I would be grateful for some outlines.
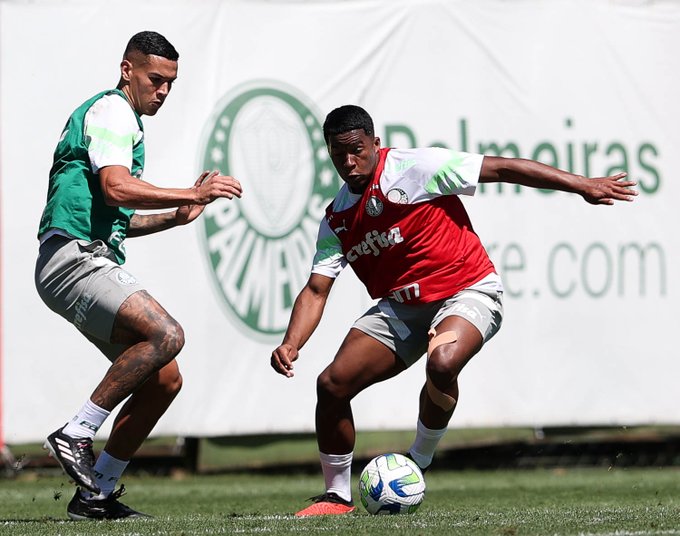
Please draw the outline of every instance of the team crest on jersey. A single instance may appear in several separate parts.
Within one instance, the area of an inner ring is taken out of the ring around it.
[[[408,204],[408,196],[405,191],[399,188],[394,188],[389,190],[387,194],[387,199],[391,202],[397,204]]]
[[[365,205],[365,209],[367,214],[373,217],[379,216],[383,211],[383,203],[378,197],[374,196],[370,196],[368,200]]]

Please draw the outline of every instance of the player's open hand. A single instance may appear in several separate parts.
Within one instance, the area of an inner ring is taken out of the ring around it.
[[[230,176],[224,176],[215,171],[211,172],[204,172],[199,178],[195,185],[197,196],[196,203],[202,205],[208,204],[219,198],[233,199],[233,197],[241,198],[242,192],[242,188],[240,182],[236,179]]]
[[[275,349],[271,357],[271,366],[276,372],[287,377],[294,377],[293,367],[293,363],[298,357],[298,349],[289,344],[285,343]]]
[[[632,189],[637,183],[635,181],[625,180],[627,173],[623,172],[614,175],[606,177],[586,179],[584,183],[583,191],[579,192],[588,203],[595,204],[613,205],[615,201],[633,201],[638,192]]]

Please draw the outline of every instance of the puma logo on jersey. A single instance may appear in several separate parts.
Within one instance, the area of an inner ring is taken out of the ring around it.
[[[382,250],[395,244],[403,242],[403,237],[401,236],[399,227],[394,227],[388,231],[380,233],[379,231],[375,230],[367,232],[364,240],[353,246],[346,252],[345,256],[349,263],[356,261],[362,255],[372,254],[374,256],[378,256]]]
[[[342,225],[333,229],[334,233],[338,233],[341,231],[348,231],[348,229],[346,226],[346,222],[343,218]]]

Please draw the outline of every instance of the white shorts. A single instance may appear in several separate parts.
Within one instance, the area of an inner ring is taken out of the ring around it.
[[[445,318],[451,316],[461,316],[473,324],[480,331],[484,344],[499,331],[503,318],[502,291],[465,289],[449,298],[425,304],[407,305],[388,298],[383,298],[354,323],[353,327],[360,330],[381,342],[393,351],[409,366],[416,362],[427,350],[428,341],[428,331],[436,326]]]

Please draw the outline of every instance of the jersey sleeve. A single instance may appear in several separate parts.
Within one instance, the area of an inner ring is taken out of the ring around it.
[[[100,169],[106,166],[115,165],[123,166],[131,171],[133,160],[133,148],[139,141],[143,133],[139,127],[137,120],[130,106],[120,95],[112,94],[100,98],[86,113],[84,124],[84,136],[89,140],[88,151],[92,171],[97,174]]]
[[[311,272],[326,276],[335,279],[345,267],[347,265],[347,261],[342,251],[341,243],[337,236],[331,229],[325,217],[320,223],[316,246],[316,251]]]
[[[474,195],[479,179],[484,155],[457,151],[451,149],[432,147],[434,148],[392,149],[388,154],[383,174],[380,180],[381,188],[390,200],[398,198],[400,202],[413,203],[424,202],[443,195]],[[390,194],[391,189],[397,193]]]

